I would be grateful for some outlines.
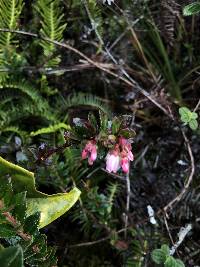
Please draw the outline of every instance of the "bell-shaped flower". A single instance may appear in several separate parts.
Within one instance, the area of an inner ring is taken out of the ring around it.
[[[84,159],[88,158],[88,163],[89,165],[93,165],[93,162],[96,160],[97,156],[97,149],[96,142],[92,140],[93,141],[88,141],[84,148],[82,152],[82,159]]]
[[[124,173],[128,173],[129,171],[129,162],[128,158],[124,157],[126,158],[122,158],[120,164]]]
[[[106,157],[106,169],[110,174],[111,172],[115,173],[119,170],[120,166],[120,156],[116,153],[109,152]]]

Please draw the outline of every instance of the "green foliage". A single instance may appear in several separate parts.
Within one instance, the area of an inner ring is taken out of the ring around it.
[[[39,233],[39,222],[40,214],[36,213],[30,216],[27,213],[27,201],[25,192],[17,193],[15,194],[13,190],[11,179],[9,179],[5,176],[1,176],[0,191],[0,202],[1,206],[0,213],[0,230],[1,244],[3,245],[0,250],[0,258],[1,266],[8,267],[23,267],[26,263],[29,266],[36,266],[41,267],[45,266],[50,267],[56,264],[55,252],[54,248],[47,247],[46,240],[46,236]]]
[[[0,28],[6,28],[11,30],[15,30],[18,29],[19,22],[19,18],[23,7],[23,0],[1,0],[0,3]],[[8,52],[11,54],[15,52],[17,41],[17,37],[15,40],[15,35],[9,32],[1,32],[0,37],[0,66],[6,67],[6,61],[8,61]],[[4,81],[6,79],[7,75],[6,73],[0,72],[0,81]]]
[[[1,0],[0,3],[0,28],[7,28],[11,30],[13,30],[17,29],[19,24],[18,23],[19,17],[21,13],[23,6],[23,0]],[[0,33],[0,48],[2,52],[2,48],[6,48],[10,46],[12,44],[14,35],[10,32]]]
[[[183,262],[181,260],[177,259],[176,259],[172,256],[170,256],[170,251],[168,246],[167,245],[163,245],[162,244],[161,249],[156,249],[152,252],[151,256],[153,261],[158,264],[163,264],[163,266],[168,267],[183,267],[185,266]]]
[[[19,244],[18,246],[14,246],[6,248],[2,248],[0,251],[0,258],[1,266],[4,267],[22,267],[24,266],[23,251],[21,246]]]
[[[87,107],[98,109],[102,111],[107,114],[110,114],[110,110],[107,105],[103,102],[101,98],[87,93],[75,93],[77,94],[73,94],[69,95],[67,99],[63,99],[65,109],[68,109],[73,107],[82,106],[89,106]]]
[[[15,192],[19,192],[26,191],[28,196],[27,203],[27,214],[31,215],[37,212],[40,212],[40,221],[39,225],[40,229],[53,221],[62,215],[71,208],[78,199],[80,195],[80,191],[76,188],[68,193],[62,193],[55,195],[47,196],[49,195],[39,192],[35,187],[35,183],[34,174],[22,168],[7,161],[0,157],[0,177],[3,177],[4,175],[8,175],[12,178],[13,188]]]
[[[30,134],[31,136],[35,136],[43,134],[47,134],[56,132],[57,131],[62,129],[69,130],[70,130],[70,126],[64,123],[57,123],[59,124],[51,125],[48,127],[43,128],[38,130],[34,132],[31,132]]]
[[[183,15],[185,16],[189,16],[197,14],[200,12],[200,2],[196,2],[192,3],[184,7],[183,11]]]
[[[180,108],[179,109],[179,113],[181,117],[181,121],[186,125],[190,125],[188,126],[193,130],[197,130],[198,126],[198,120],[197,122],[198,114],[196,112],[192,112],[186,107],[182,107]]]
[[[37,11],[40,15],[41,19],[41,25],[42,27],[40,31],[42,36],[43,37],[47,38],[52,41],[62,41],[63,37],[63,33],[65,29],[67,24],[63,22],[64,13],[63,12],[63,7],[61,7],[60,2],[59,0],[37,0],[37,4],[35,6]],[[49,58],[52,57],[56,49],[55,45],[53,43],[41,40],[43,41],[39,42],[43,49],[44,53],[45,56]],[[60,60],[59,57],[55,57],[49,61],[46,65],[47,66],[54,66],[58,64]]]

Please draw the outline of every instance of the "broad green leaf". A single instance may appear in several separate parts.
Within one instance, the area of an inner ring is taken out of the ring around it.
[[[188,123],[191,119],[191,111],[186,107],[182,107],[180,108],[179,109],[179,113],[181,116],[181,121],[185,122],[183,123]]]
[[[152,259],[155,263],[160,264],[165,262],[166,258],[166,254],[163,250],[159,249],[155,249],[151,254]]]
[[[80,195],[80,189],[75,188],[68,193],[63,193],[52,195],[48,195],[41,192],[37,191],[35,187],[35,183],[34,174],[25,169],[7,161],[0,157],[0,179],[5,179],[5,175],[11,177],[14,192],[18,193],[26,191],[27,193],[27,215],[31,215],[37,212],[41,213],[40,214],[40,220],[39,227],[41,228],[45,226],[62,215],[72,207],[78,199]]]
[[[178,267],[175,259],[171,256],[167,257],[167,258],[164,264],[165,267]]]
[[[192,112],[191,115],[191,119],[197,119],[198,118],[198,114],[196,112]]]
[[[12,246],[14,247],[10,247],[0,250],[0,259],[1,267],[22,267],[24,266],[23,261],[23,252],[21,247],[19,246]]]
[[[8,175],[10,178],[11,176],[12,181],[13,189],[15,193],[25,192],[26,190],[27,194],[27,197],[46,197],[47,195],[36,190],[35,185],[35,183],[34,174],[23,168],[5,160],[1,157],[0,158],[0,180],[3,176]]]
[[[164,243],[161,247],[161,250],[166,254],[164,255],[169,256],[170,252],[169,246],[165,244]]]
[[[182,261],[178,259],[176,259],[176,265],[177,263],[176,267],[185,267],[184,263]]]
[[[31,198],[27,199],[27,215],[31,215],[35,213],[36,212],[40,212],[40,219],[39,228],[41,228],[47,225],[58,218],[59,217],[69,210],[75,203],[78,199],[80,195],[80,193],[79,189],[75,188],[74,189],[69,192],[70,193],[65,193],[53,195],[50,196],[45,198]]]
[[[182,107],[180,108],[179,109],[179,114],[182,115],[192,112],[186,107]]]
[[[200,12],[200,2],[196,2],[192,3],[184,7],[183,11],[183,15],[186,16],[188,16],[196,14]]]
[[[192,130],[197,130],[198,126],[198,123],[196,119],[192,119],[191,121],[190,119],[189,126]]]
[[[71,129],[70,126],[64,123],[57,123],[59,124],[52,125],[48,126],[50,127],[42,128],[34,132],[30,132],[32,133],[29,135],[33,136],[36,136],[42,134],[54,133],[55,132],[61,129],[69,130]]]

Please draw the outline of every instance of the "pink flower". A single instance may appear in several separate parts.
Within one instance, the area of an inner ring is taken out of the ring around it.
[[[93,139],[92,141],[88,141],[84,148],[82,152],[82,159],[84,159],[88,158],[88,163],[89,165],[93,165],[93,162],[96,160],[97,156],[97,148],[96,143]]]
[[[109,152],[106,157],[106,169],[109,173],[113,172],[115,173],[119,170],[120,166],[120,158],[118,154],[116,153],[111,153]]]
[[[131,143],[125,138],[124,137],[120,137],[119,139],[119,143],[121,150],[121,154],[120,152],[121,157],[121,161],[120,164],[122,168],[123,172],[127,173],[129,172],[130,162],[134,160],[134,157],[132,151],[131,152],[132,148]]]
[[[122,170],[126,173],[130,172],[129,171],[129,162],[128,158],[124,157],[126,158],[122,158],[120,164],[122,168]]]

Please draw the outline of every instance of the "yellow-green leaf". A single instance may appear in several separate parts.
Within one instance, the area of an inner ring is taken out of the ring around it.
[[[75,188],[68,193],[61,193],[52,195],[48,195],[37,190],[35,186],[35,182],[34,173],[30,172],[27,170],[19,166],[7,161],[0,156],[0,180],[7,175],[11,178],[14,192],[18,193],[26,191],[27,193],[27,215],[34,214],[36,212],[40,212],[40,228],[45,226],[53,221],[62,215],[72,207],[78,199],[80,195],[80,190],[77,188]]]
[[[75,203],[78,199],[80,195],[80,190],[76,188],[75,188],[68,193],[57,194],[49,196],[45,198],[31,198],[27,199],[27,214],[28,216],[33,214],[36,212],[40,212],[40,219],[39,228],[41,228],[49,224],[53,221],[55,220],[69,210]]]

